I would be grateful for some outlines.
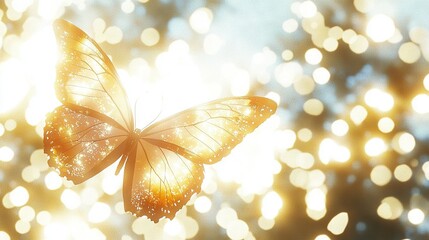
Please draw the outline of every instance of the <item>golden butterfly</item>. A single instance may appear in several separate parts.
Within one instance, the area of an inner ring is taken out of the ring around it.
[[[44,151],[49,157],[48,164],[73,183],[78,184],[92,177],[119,159],[116,174],[124,167],[123,191],[124,209],[138,216],[146,216],[156,223],[163,217],[173,219],[177,211],[183,207],[194,193],[200,192],[204,174],[204,164],[214,164],[230,153],[231,149],[241,142],[244,137],[251,132],[275,112],[277,106],[275,102],[263,97],[234,97],[215,100],[183,111],[142,129],[135,129],[133,115],[125,92],[120,82],[114,66],[108,57],[93,39],[77,27],[64,20],[57,20],[54,24],[54,29],[61,55],[57,67],[57,78],[55,83],[56,95],[62,104],[47,116],[44,132]]]

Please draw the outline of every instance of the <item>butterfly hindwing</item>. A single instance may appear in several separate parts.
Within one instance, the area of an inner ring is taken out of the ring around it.
[[[47,116],[44,132],[44,151],[49,157],[48,165],[58,169],[61,176],[63,176],[77,184],[84,181],[93,176],[114,162],[125,150],[128,133],[124,130],[117,128],[88,115],[73,110],[64,106],[60,106]]]
[[[81,30],[72,24],[64,20],[56,20],[54,24],[54,28],[60,52],[57,68],[57,73],[56,90],[58,99],[65,105],[75,109],[80,107],[87,108],[91,114],[108,122],[112,125],[116,125],[132,132],[134,127],[133,119],[127,96],[118,79],[118,75],[111,61],[94,40]]]
[[[202,164],[194,163],[174,152],[154,145],[144,140],[139,140],[135,145],[130,153],[125,169],[123,187],[124,209],[138,216],[146,216],[156,223],[160,218],[165,217],[173,219],[177,211],[181,209],[189,200],[194,193],[199,193],[204,175],[203,171],[204,169]]]
[[[150,126],[141,133],[141,137],[157,146],[171,150],[197,163],[212,164],[218,162],[230,152],[232,148],[242,141],[244,137],[251,132],[276,111],[276,103],[269,99],[261,97],[235,97],[231,98],[220,99],[186,110],[164,120]]]

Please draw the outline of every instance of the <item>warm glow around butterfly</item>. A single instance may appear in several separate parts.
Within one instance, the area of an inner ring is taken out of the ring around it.
[[[138,216],[146,216],[156,223],[163,217],[173,219],[175,215],[189,200],[193,194],[200,192],[204,174],[204,164],[212,164],[218,162],[225,156],[250,133],[274,113],[277,105],[274,101],[261,97],[238,97],[219,99],[185,110],[142,129],[135,128],[133,116],[127,96],[121,84],[116,70],[108,57],[95,42],[77,27],[63,20],[56,20],[54,27],[61,54],[57,68],[57,79],[55,85],[57,96],[62,104],[47,116],[44,132],[44,151],[49,157],[48,164],[58,170],[60,175],[77,184],[83,182],[92,177],[118,160],[117,175],[124,166],[123,196],[124,200],[124,209]],[[96,223],[100,221],[97,209],[110,209],[110,206],[94,205],[88,216],[90,221]],[[110,213],[102,216],[108,217]]]

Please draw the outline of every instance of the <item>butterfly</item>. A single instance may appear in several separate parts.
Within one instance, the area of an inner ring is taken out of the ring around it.
[[[60,55],[57,66],[57,75],[55,85],[56,95],[62,104],[47,115],[44,130],[44,151],[48,156],[48,166],[55,168],[59,174],[76,184],[84,182],[119,160],[116,175],[124,168],[123,187],[124,210],[138,216],[145,216],[156,223],[163,217],[173,219],[175,215],[189,200],[192,195],[200,192],[204,174],[204,164],[214,164],[230,153],[231,149],[241,142],[245,136],[276,112],[277,104],[268,98],[253,96],[234,97],[215,100],[183,111],[154,123],[143,129],[135,129],[131,108],[114,66],[109,58],[95,41],[80,29],[68,21],[60,19],[54,22],[53,26],[59,49]]]

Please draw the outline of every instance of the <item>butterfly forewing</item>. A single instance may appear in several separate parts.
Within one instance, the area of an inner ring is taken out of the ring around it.
[[[146,216],[154,222],[158,222],[160,218],[165,217],[172,219],[175,215],[188,201],[193,194],[199,192],[203,179],[203,167],[201,164],[193,163],[182,156],[172,151],[154,145],[144,140],[139,140],[134,146],[125,167],[123,188],[124,206],[126,211],[129,211],[138,216]]]
[[[74,111],[64,106],[60,106],[47,116],[44,132],[44,151],[49,157],[48,165],[59,170],[61,176],[64,176],[76,184],[82,182],[96,174],[114,162],[125,150],[128,133],[124,130],[117,128],[88,115]]]
[[[227,155],[231,150],[234,147],[243,140],[244,136],[251,132],[275,112],[276,108],[275,102],[269,99],[260,97],[239,97],[233,98],[220,99],[197,107],[186,110],[153,125],[144,130],[141,134],[141,138],[155,145],[175,152],[197,163],[211,164],[217,162]]]
[[[57,96],[62,103],[74,109],[81,107],[89,109],[89,114],[101,118],[112,125],[117,125],[132,132],[134,129],[133,119],[126,94],[118,79],[117,73],[113,65],[110,60],[97,44],[81,30],[69,22],[62,20],[57,20],[54,24],[54,28],[60,51],[59,62],[57,66],[57,75],[56,88]]]

